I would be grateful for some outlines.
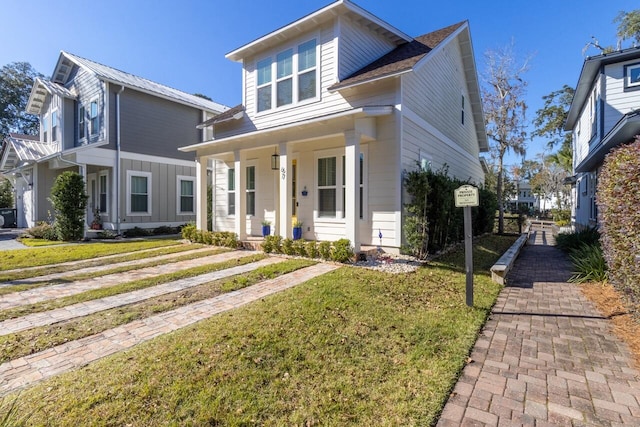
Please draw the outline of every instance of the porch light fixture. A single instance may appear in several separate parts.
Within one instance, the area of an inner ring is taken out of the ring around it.
[[[271,157],[271,169],[274,170],[279,170],[279,156],[276,151]]]

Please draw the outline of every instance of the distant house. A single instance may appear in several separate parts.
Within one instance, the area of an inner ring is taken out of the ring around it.
[[[19,227],[29,227],[41,221],[50,219],[52,208],[48,198],[56,176],[67,170],[79,172],[85,177],[89,200],[86,218],[87,227],[99,215],[104,228],[119,231],[133,227],[152,228],[164,225],[173,226],[195,220],[198,200],[195,189],[195,167],[193,154],[177,151],[179,146],[197,143],[203,140],[202,132],[196,128],[197,124],[226,110],[224,106],[62,51],[50,79],[36,79],[28,102],[27,111],[40,117],[40,136],[35,138],[22,135],[10,135],[5,142],[0,160],[0,171],[15,184]]]
[[[241,239],[261,234],[261,220],[270,221],[276,234],[292,238],[292,225],[296,220],[303,222],[303,238],[317,240],[349,239],[357,251],[361,245],[379,245],[397,252],[403,242],[403,172],[420,167],[438,169],[447,164],[450,175],[477,184],[485,182],[478,153],[488,150],[476,68],[468,22],[462,22],[413,38],[348,0],[340,0],[226,54],[227,58],[242,64],[242,104],[202,123],[201,127],[207,130],[208,141],[183,147],[182,151],[196,154],[200,166],[213,159],[213,226],[215,230],[235,231]],[[206,210],[201,205],[197,221],[198,228],[207,229]],[[205,167],[199,167],[198,183],[204,183],[207,177]],[[199,197],[205,198],[205,186],[201,184]]]
[[[583,65],[564,129],[573,132],[573,161],[574,175],[572,179],[572,223],[578,229],[597,225],[598,207],[596,201],[596,189],[598,177],[605,155],[615,146],[634,141],[634,136],[640,134],[640,46],[587,58]]]

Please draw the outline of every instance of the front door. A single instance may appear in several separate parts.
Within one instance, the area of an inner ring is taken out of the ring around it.
[[[98,201],[97,178],[96,174],[87,174],[87,191],[88,199],[87,220],[87,224],[92,224],[98,205]]]

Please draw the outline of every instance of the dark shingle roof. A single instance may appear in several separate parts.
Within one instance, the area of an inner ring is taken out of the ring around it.
[[[340,82],[335,84],[328,89],[331,91],[394,75],[410,70],[428,53],[465,23],[461,22],[418,37],[411,41],[397,47],[397,48],[349,76]]]

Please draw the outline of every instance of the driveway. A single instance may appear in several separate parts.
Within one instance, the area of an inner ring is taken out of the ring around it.
[[[4,250],[21,249],[28,248],[16,240],[23,231],[23,229],[0,229],[0,251]]]

